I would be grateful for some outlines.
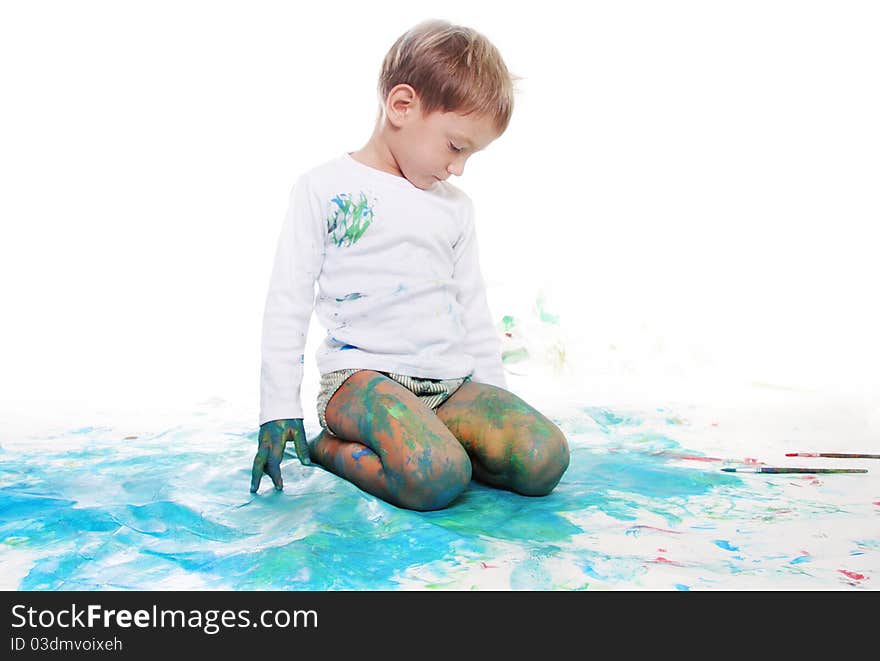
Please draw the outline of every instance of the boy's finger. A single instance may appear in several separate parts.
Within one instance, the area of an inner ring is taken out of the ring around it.
[[[265,462],[259,463],[255,460],[252,470],[250,493],[256,493],[258,489],[263,475]]]
[[[276,490],[280,491],[283,490],[283,481],[280,468],[280,463],[275,457],[271,457],[267,460],[266,470],[273,482]]]
[[[250,489],[251,493],[256,493],[262,478],[263,473],[265,472],[266,464],[269,453],[268,447],[264,446],[260,446],[254,458],[252,469],[252,476]]]
[[[301,464],[306,465],[311,465],[310,454],[309,447],[304,436],[300,434],[294,434],[293,441],[296,455]]]

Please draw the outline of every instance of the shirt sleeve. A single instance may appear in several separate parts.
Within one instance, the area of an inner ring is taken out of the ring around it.
[[[459,285],[458,302],[462,305],[465,331],[465,351],[474,358],[475,364],[472,381],[488,384],[507,389],[507,383],[501,357],[501,340],[492,321],[479,260],[479,253],[474,216],[474,208],[471,200],[467,198],[467,210],[462,236],[454,248],[455,258],[454,279]]]
[[[315,283],[322,267],[324,254],[324,223],[319,202],[312,192],[305,175],[301,175],[292,187],[276,250],[264,309],[261,345],[260,409],[259,424],[278,419],[304,418],[301,397],[306,338],[315,301]]]

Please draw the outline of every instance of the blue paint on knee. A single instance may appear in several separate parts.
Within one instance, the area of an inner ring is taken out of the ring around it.
[[[372,451],[368,448],[363,448],[352,453],[351,457],[357,461],[360,457],[372,454]]]

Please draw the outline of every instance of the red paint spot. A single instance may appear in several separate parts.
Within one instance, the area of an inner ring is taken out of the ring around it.
[[[710,462],[723,461],[719,458],[702,456],[690,455],[672,455],[680,459],[697,461]]]
[[[871,504],[878,506],[880,506],[880,501],[875,501]]]
[[[653,530],[657,531],[678,534],[682,534],[678,531],[671,530],[640,524],[638,524],[631,527],[630,529],[642,529]]]
[[[505,335],[508,337],[512,337],[512,334],[509,332],[505,332]]]
[[[864,580],[866,577],[862,574],[855,572],[847,570],[840,569],[839,572],[852,579],[857,580]]]
[[[498,567],[494,565],[490,565],[484,562],[480,562],[481,566],[483,569],[495,568],[499,568]]]
[[[667,552],[667,550],[663,548],[658,548],[657,551],[661,553],[663,553]]]
[[[707,456],[695,455],[672,453],[662,453],[672,457],[684,460],[689,460],[705,462],[719,462],[726,461],[722,458]],[[755,458],[746,457],[741,462],[747,465],[761,465],[765,463]]]
[[[681,567],[686,566],[678,562],[672,561],[662,556],[658,556],[649,562],[657,563],[662,564],[667,564],[671,566]]]

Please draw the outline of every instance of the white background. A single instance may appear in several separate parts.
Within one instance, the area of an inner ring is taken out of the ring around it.
[[[419,2],[182,2],[4,2],[0,7],[0,306],[0,407],[12,412],[183,405],[213,397],[252,403],[256,424],[261,316],[271,263],[291,184],[299,172],[366,143],[376,113],[376,80],[382,57],[399,34],[426,17],[442,18],[476,27],[498,46],[519,82],[514,118],[506,134],[469,162],[464,177],[452,180],[475,199],[484,268],[496,317],[544,292],[569,341],[574,369],[589,381],[593,365],[630,377],[698,374],[877,399],[880,383],[876,222],[880,219],[880,12],[874,2]]]

